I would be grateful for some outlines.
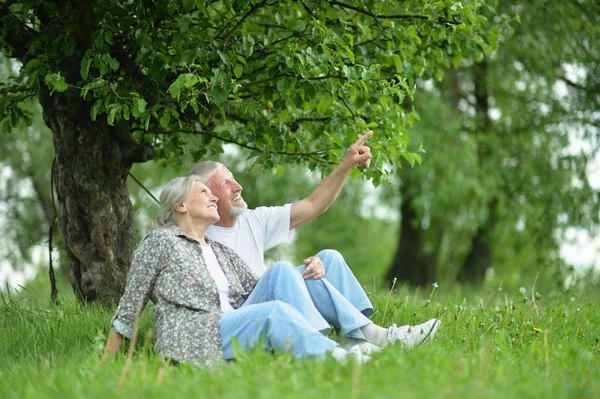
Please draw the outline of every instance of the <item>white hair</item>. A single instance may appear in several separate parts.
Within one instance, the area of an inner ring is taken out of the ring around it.
[[[193,175],[198,177],[205,185],[209,186],[209,180],[212,174],[220,167],[224,166],[222,163],[213,161],[204,161],[197,164],[188,171],[186,176],[191,176]]]
[[[160,197],[161,212],[159,216],[152,219],[149,226],[148,231],[149,232],[156,228],[163,227],[168,227],[177,223],[176,211],[176,207],[184,201],[192,190],[192,187],[195,181],[203,182],[198,176],[193,175],[189,176],[176,178],[167,183],[161,192]]]

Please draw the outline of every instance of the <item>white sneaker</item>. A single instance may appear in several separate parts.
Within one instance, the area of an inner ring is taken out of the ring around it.
[[[371,360],[371,357],[364,353],[360,346],[362,344],[358,344],[351,347],[348,351],[347,358],[351,358],[355,360],[355,361],[359,363],[363,363],[367,362]]]
[[[388,329],[388,342],[391,344],[398,341],[408,348],[412,348],[421,344],[433,338],[437,330],[441,324],[441,321],[437,319],[431,319],[426,322],[416,326],[411,326],[407,325],[398,327],[394,324]]]
[[[372,359],[370,357],[362,353],[362,352],[358,345],[354,345],[354,346],[347,350],[343,348],[339,347],[334,348],[331,353],[336,360],[342,364],[346,364],[348,359],[354,359],[354,361],[360,363],[364,363]]]
[[[354,347],[358,347],[361,352],[366,355],[371,355],[376,352],[382,351],[382,348],[367,341],[355,339],[352,339],[349,344],[345,345],[344,348],[349,351]]]

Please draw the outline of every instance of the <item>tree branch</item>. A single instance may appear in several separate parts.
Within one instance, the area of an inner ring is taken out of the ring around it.
[[[330,163],[315,157],[321,156],[334,148],[330,148],[304,153],[299,152],[277,151],[269,151],[233,140],[234,139],[228,139],[207,131],[189,130],[183,130],[179,129],[175,131],[171,131],[156,129],[151,132],[153,133],[163,135],[170,135],[178,133],[198,135],[210,137],[226,143],[233,144],[243,148],[262,153],[290,156],[295,156],[314,159],[322,163]]]
[[[227,44],[230,39],[235,32],[248,18],[260,8],[264,6],[267,2],[267,0],[263,0],[263,1],[254,5],[236,24],[227,34],[221,47],[224,48]]]
[[[565,76],[562,76],[558,78],[567,84],[567,85],[580,90],[586,91],[586,88],[580,84],[570,79]]]
[[[7,26],[4,39],[8,45],[13,48],[12,57],[23,60],[27,54],[27,43],[36,36],[37,32],[36,32],[27,26],[14,14],[8,8],[17,1],[8,1],[4,3],[0,3],[0,20],[3,22],[2,25]],[[20,29],[14,29],[14,25],[18,25]]]
[[[310,9],[309,17],[308,17],[306,25],[304,29],[300,34],[298,38],[298,40],[302,39],[308,29],[315,10],[320,0],[316,0],[314,1],[312,9]],[[302,4],[306,7],[306,5]]]
[[[155,151],[153,146],[149,144],[140,144],[120,143],[120,145],[122,156],[124,162],[133,163],[141,163],[149,161],[155,157]]]
[[[451,20],[441,17],[434,19],[428,16],[423,15],[405,14],[384,15],[378,14],[374,14],[373,12],[348,4],[333,0],[329,2],[332,5],[337,5],[343,8],[350,9],[355,11],[369,16],[376,19],[411,19],[428,20],[432,20],[437,23],[441,24],[450,25],[458,25],[462,23],[461,21]]]
[[[356,115],[347,102],[342,97],[338,95],[338,100],[339,98],[344,105],[349,111],[354,119],[356,119]]]

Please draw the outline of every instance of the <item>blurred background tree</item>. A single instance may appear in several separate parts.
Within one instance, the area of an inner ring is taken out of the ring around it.
[[[500,43],[498,50],[478,62],[460,62],[439,83],[424,79],[420,83],[421,94],[414,102],[422,121],[414,128],[413,140],[422,139],[426,144],[425,167],[399,170],[400,184],[402,232],[395,258],[387,273],[388,280],[396,278],[418,285],[442,279],[480,285],[487,273],[496,273],[500,280],[513,281],[542,272],[562,284],[566,270],[559,251],[567,228],[581,228],[593,235],[598,232],[600,213],[599,187],[590,185],[588,164],[598,155],[600,132],[600,50],[593,43],[600,35],[600,3],[584,1],[500,1],[497,12],[518,13],[521,22],[513,24],[514,34]]]

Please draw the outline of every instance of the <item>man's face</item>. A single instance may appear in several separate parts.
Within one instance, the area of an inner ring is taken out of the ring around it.
[[[209,181],[209,186],[212,192],[218,199],[218,211],[221,218],[226,217],[232,217],[237,218],[247,209],[247,205],[241,195],[242,187],[235,179],[230,171],[225,166],[220,166],[211,174]]]

